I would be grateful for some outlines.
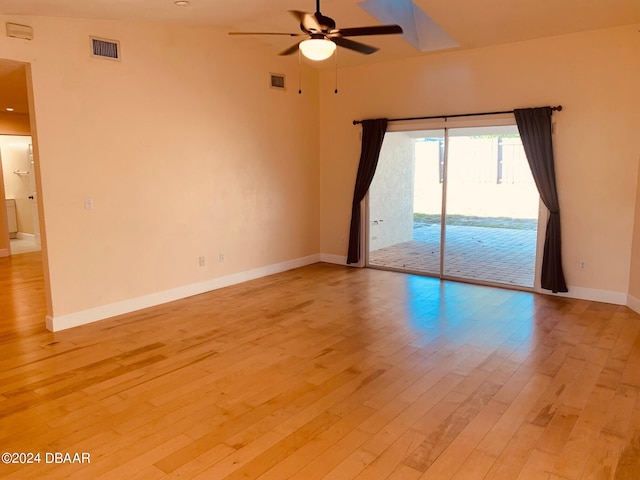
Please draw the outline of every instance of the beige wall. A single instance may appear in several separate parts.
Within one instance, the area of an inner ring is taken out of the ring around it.
[[[34,40],[30,42],[0,36],[0,52],[7,58],[31,63],[44,220],[53,317],[59,317],[228,275],[319,253],[318,95],[316,73],[303,67],[304,96],[291,87],[285,92],[269,89],[269,72],[286,74],[290,84],[297,84],[298,65],[254,43],[232,39],[223,31],[165,25],[44,18],[0,17],[0,20],[28,24],[34,28]],[[123,61],[98,60],[89,56],[89,35],[120,40]],[[93,210],[85,210],[86,197],[93,198]],[[206,266],[198,267],[199,256],[206,256]]]
[[[351,201],[360,147],[360,126],[352,126],[352,119],[418,116],[504,110],[515,108],[563,104],[564,111],[554,114],[556,165],[562,223],[564,266],[568,284],[576,292],[612,292],[619,297],[628,293],[638,164],[640,148],[640,95],[640,37],[637,25],[472,50],[437,54],[385,64],[344,68],[339,71],[340,95],[334,95],[331,87],[335,77],[331,71],[322,71],[320,87],[321,122],[321,248],[323,253],[344,256],[347,248],[340,240],[348,234]],[[586,269],[578,270],[580,260],[586,262]]]
[[[640,189],[638,188],[636,196],[635,217],[634,221],[633,242],[631,264],[630,284],[629,285],[630,305],[636,310],[640,312]],[[638,182],[637,184],[640,188],[640,168],[638,170]]]
[[[0,36],[0,52],[6,58],[30,63],[40,175],[52,316],[59,317],[312,255],[345,256],[354,179],[360,150],[360,128],[351,124],[352,119],[469,112],[563,103],[565,110],[554,116],[557,122],[556,148],[566,274],[569,287],[629,293],[630,263],[640,257],[637,247],[632,255],[633,225],[637,196],[639,129],[640,37],[632,26],[474,50],[431,55],[384,64],[339,69],[340,94],[333,94],[334,72],[302,69],[303,96],[294,87],[283,93],[268,88],[268,72],[287,74],[289,86],[297,84],[298,64],[250,40],[231,38],[219,30],[138,23],[0,16],[0,20],[32,25],[35,34],[32,42]],[[89,56],[89,34],[121,41],[122,62],[94,59]],[[87,197],[93,199],[93,210],[84,209]],[[576,268],[580,259],[588,264],[584,272]],[[206,267],[198,267],[198,256],[207,258]]]

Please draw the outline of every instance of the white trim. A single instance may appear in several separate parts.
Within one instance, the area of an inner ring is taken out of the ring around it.
[[[33,234],[25,233],[21,232],[17,232],[17,237],[18,239],[27,240],[35,243],[35,235]]]
[[[209,280],[143,296],[61,316],[46,316],[46,325],[47,329],[54,332],[82,325],[177,300],[248,281],[320,262],[322,256],[317,254],[276,264],[270,265]]]
[[[95,322],[101,320],[200,294],[274,274],[321,262],[346,266],[347,256],[328,254],[317,254],[308,256],[208,280],[203,282],[188,285],[82,311],[56,317],[46,316],[46,328],[51,331],[58,331]],[[624,293],[611,291],[569,286],[569,292],[555,294],[541,289],[539,293],[627,306],[640,314],[640,300],[630,295]],[[0,249],[0,257],[8,256],[8,249]]]
[[[627,302],[627,306],[631,309],[638,313],[640,313],[640,299],[638,299],[631,295],[628,295]]]
[[[569,293],[560,293],[554,294],[546,290],[541,290],[540,293],[565,297],[599,302],[620,305],[627,305],[628,297],[627,293],[587,288],[583,287],[567,286]]]
[[[320,257],[320,261],[326,263],[336,264],[338,265],[347,266],[347,256],[343,256],[330,254],[321,254]]]

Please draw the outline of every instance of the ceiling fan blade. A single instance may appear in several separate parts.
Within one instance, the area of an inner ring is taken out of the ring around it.
[[[301,26],[302,30],[308,33],[318,33],[322,31],[322,28],[315,16],[315,15],[301,11],[293,10],[288,11],[297,19]]]
[[[340,29],[332,33],[344,37],[359,36],[374,35],[397,34],[403,34],[403,29],[398,25],[379,25],[381,26],[357,27]]]
[[[297,52],[299,48],[299,43],[301,42],[298,42],[287,49],[278,54],[281,56],[285,56],[290,55]]]
[[[379,50],[378,48],[371,46],[358,42],[337,36],[335,37],[329,37],[329,39],[338,45],[345,48],[356,51],[363,54],[370,54],[374,53]]]
[[[302,36],[303,34],[294,33],[290,33],[268,32],[228,32],[229,35],[277,35],[294,37],[298,36]]]

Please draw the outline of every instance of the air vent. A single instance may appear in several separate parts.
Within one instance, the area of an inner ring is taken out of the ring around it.
[[[282,90],[286,90],[285,76],[280,74],[275,74],[271,73],[270,76],[270,87],[276,89]]]
[[[105,58],[115,60],[120,60],[120,45],[118,41],[105,39],[94,37],[90,37],[91,40],[92,56],[101,58]]]
[[[25,25],[16,24],[7,22],[6,25],[7,36],[10,37],[28,40],[33,40],[33,31],[32,27]]]

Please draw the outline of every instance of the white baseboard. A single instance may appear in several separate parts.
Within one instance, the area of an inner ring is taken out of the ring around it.
[[[209,280],[143,296],[78,312],[60,316],[46,316],[46,325],[47,329],[54,332],[94,322],[116,316],[211,291],[251,280],[320,262],[321,255],[309,256],[220,277]]]
[[[560,293],[554,294],[546,290],[541,290],[541,293],[566,297],[571,298],[621,305],[627,305],[628,296],[626,293],[580,287],[568,286],[569,293]]]
[[[348,257],[344,256],[329,254],[321,254],[320,257],[320,262],[335,264],[344,266],[347,265],[347,258]]]
[[[46,321],[46,327],[51,331],[58,331],[90,323],[203,293],[293,269],[320,262],[346,266],[347,257],[333,254],[317,254],[284,262],[224,276],[198,283],[184,286],[78,312],[55,317],[47,316]],[[627,306],[640,314],[640,300],[625,293],[579,287],[568,286],[570,292],[556,294],[543,290],[539,293]],[[0,257],[9,255],[8,249],[0,249]]]
[[[568,286],[569,293],[560,293],[554,294],[547,290],[539,289],[539,293],[562,296],[572,298],[621,305],[626,305],[640,313],[640,300],[634,299],[636,303],[632,305],[631,301],[626,293],[580,287]],[[347,265],[347,257],[343,256],[328,254],[320,254],[320,261],[327,263],[357,267],[357,264]]]
[[[30,241],[35,243],[35,235],[33,234],[19,232],[16,234],[16,238]]]
[[[633,310],[638,313],[640,313],[640,299],[638,299],[631,295],[628,295],[627,304],[627,306]]]

